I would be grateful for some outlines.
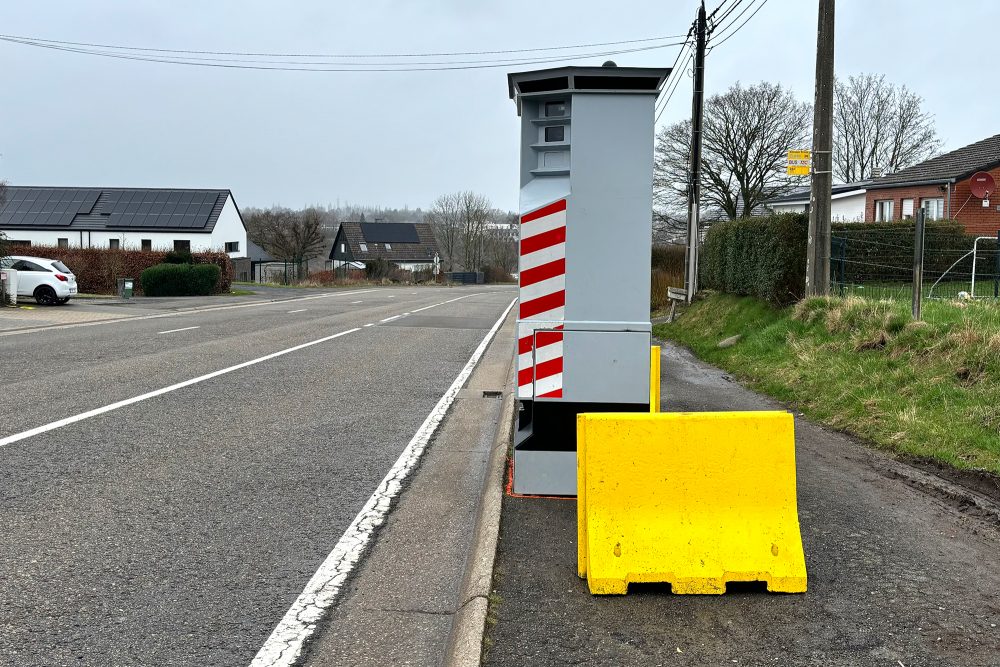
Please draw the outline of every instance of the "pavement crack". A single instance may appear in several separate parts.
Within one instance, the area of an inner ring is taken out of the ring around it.
[[[416,609],[395,608],[375,607],[371,607],[370,610],[392,613],[414,614],[438,616],[452,616],[457,612],[451,611],[435,611]]]

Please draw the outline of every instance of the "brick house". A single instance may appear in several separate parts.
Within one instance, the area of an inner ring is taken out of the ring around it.
[[[972,195],[970,178],[979,171],[989,172],[996,182],[1000,184],[1000,134],[947,153],[875,180],[867,186],[865,206],[865,222],[911,219],[918,208],[924,208],[926,219],[954,219],[964,224],[969,233],[994,236],[1000,228],[1000,193],[995,193],[992,200],[982,200]]]

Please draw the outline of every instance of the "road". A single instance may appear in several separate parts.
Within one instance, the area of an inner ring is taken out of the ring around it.
[[[472,288],[385,288],[314,294],[303,300],[274,302],[232,300],[227,307],[190,312],[167,312],[87,326],[75,325],[0,335],[0,357],[5,368],[0,430],[0,622],[0,665],[248,665],[515,296],[510,288]]]
[[[675,596],[662,585],[632,585],[627,596],[591,596],[576,574],[576,501],[506,497],[496,565],[493,616],[497,621],[489,633],[487,666],[505,667],[525,665],[753,665],[876,667],[997,667],[1000,663],[1000,526],[997,503],[983,497],[981,508],[922,483],[924,473],[800,417],[796,419],[798,506],[808,573],[808,592],[801,595],[771,595],[747,585],[723,596]],[[661,358],[663,409],[678,411],[771,410],[783,407],[732,382],[721,370],[702,363],[684,350],[666,344]]]

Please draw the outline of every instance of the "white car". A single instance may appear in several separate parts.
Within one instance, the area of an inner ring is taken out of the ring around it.
[[[17,270],[18,274],[18,297],[32,297],[40,305],[61,305],[66,303],[77,294],[77,281],[71,270],[61,261],[29,256],[10,256],[0,261],[0,268]]]

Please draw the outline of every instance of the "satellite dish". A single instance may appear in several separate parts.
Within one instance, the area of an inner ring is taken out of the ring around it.
[[[987,172],[980,171],[974,174],[970,180],[972,194],[978,198],[987,200],[997,187],[993,176]]]

